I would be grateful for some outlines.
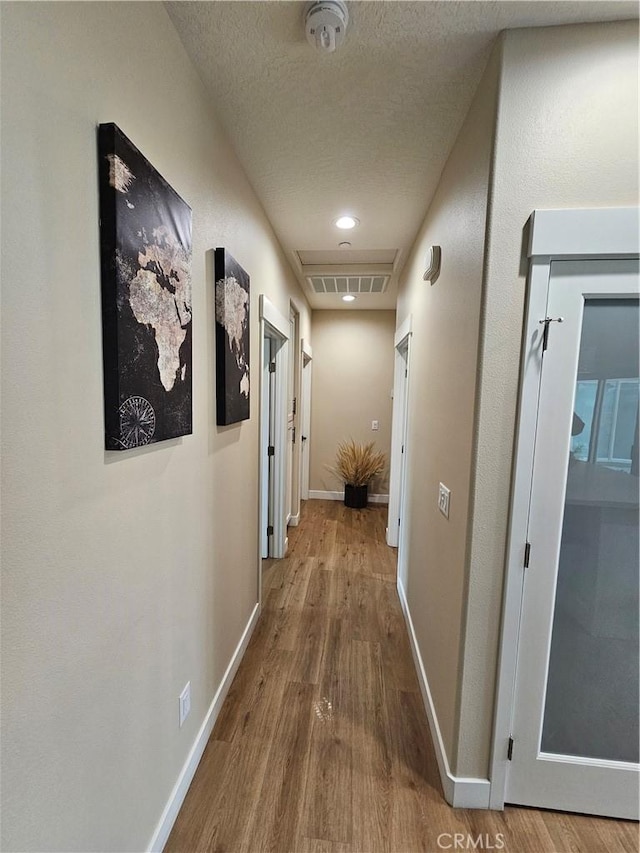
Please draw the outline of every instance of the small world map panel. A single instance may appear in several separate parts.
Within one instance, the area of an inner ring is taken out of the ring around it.
[[[216,328],[216,381],[217,425],[228,425],[250,418],[249,347],[250,278],[225,248],[215,248],[215,306]]]
[[[107,450],[126,450],[192,433],[192,307],[191,284],[192,230],[191,209],[114,123],[99,125],[98,132],[105,424],[105,446]]]

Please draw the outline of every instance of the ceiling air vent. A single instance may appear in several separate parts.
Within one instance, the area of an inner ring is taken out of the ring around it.
[[[317,294],[339,294],[384,293],[390,279],[390,275],[346,276],[315,275],[305,277],[312,290]]]

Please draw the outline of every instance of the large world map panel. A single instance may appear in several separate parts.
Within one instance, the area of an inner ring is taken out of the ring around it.
[[[217,425],[228,425],[250,418],[249,352],[250,316],[250,279],[245,271],[226,249],[218,247],[215,251],[215,305],[216,327],[216,381]]]
[[[98,132],[105,425],[105,447],[109,450],[125,450],[192,433],[192,317],[191,272],[192,238],[191,209],[114,123],[99,125]]]

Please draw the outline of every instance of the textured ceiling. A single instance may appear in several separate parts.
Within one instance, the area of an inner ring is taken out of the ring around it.
[[[370,250],[388,250],[396,259],[391,282],[384,295],[359,295],[354,308],[395,308],[397,277],[423,219],[440,174],[471,101],[497,34],[501,29],[638,17],[635,2],[525,2],[455,2],[383,2],[348,2],[350,22],[343,46],[335,54],[321,55],[306,42],[303,24],[305,3],[293,2],[170,2],[165,4],[183,43],[209,91],[216,110],[313,308],[346,307],[337,295],[313,295],[307,283],[297,254],[312,251],[317,271],[320,251],[330,252],[333,265],[339,241],[348,240],[360,258]],[[361,222],[352,232],[339,231],[332,223],[338,215],[351,211]]]

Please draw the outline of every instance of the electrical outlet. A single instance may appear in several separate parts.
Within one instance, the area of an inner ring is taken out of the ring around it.
[[[441,513],[447,518],[449,517],[450,491],[443,483],[439,483],[438,502],[438,507]]]
[[[377,420],[372,420],[371,424],[371,428],[374,432],[375,431],[379,430],[379,421]]]
[[[181,728],[183,724],[190,712],[191,707],[190,686],[190,680],[184,688],[179,697],[179,725]]]

